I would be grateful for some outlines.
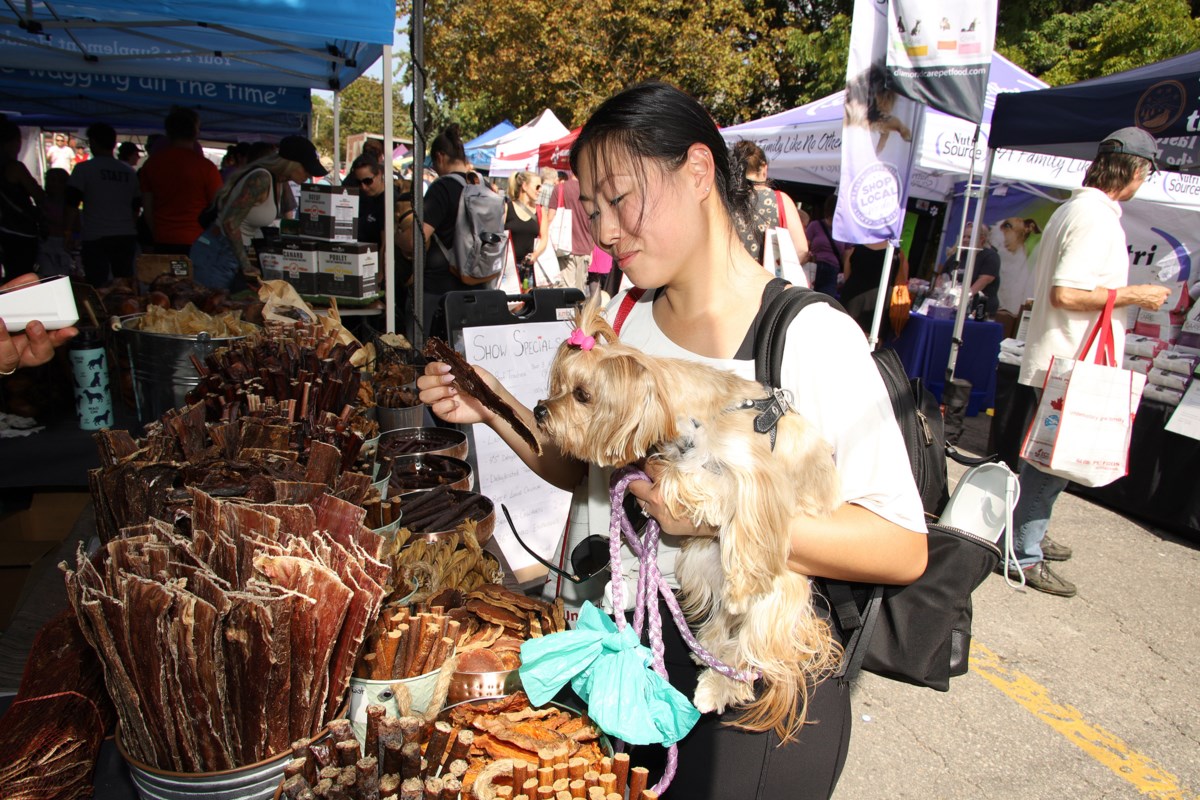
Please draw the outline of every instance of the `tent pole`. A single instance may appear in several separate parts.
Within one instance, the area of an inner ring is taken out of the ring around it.
[[[873,315],[871,330],[868,340],[872,352],[878,347],[882,315],[886,300],[885,293],[889,292],[891,284],[890,279],[891,266],[897,246],[889,243],[885,254],[876,302]]]
[[[394,260],[395,246],[395,202],[394,169],[392,154],[394,135],[392,79],[392,48],[389,44],[383,46],[383,101],[384,119],[383,132],[385,141],[383,173],[384,187],[384,245],[382,270],[385,282],[385,328],[388,333],[394,333],[396,329],[396,313],[395,300],[396,296]]]
[[[423,184],[424,162],[426,154],[425,113],[425,90],[426,86],[424,54],[424,0],[413,0],[410,38],[413,78],[411,116],[413,135],[412,179],[413,213],[411,223],[413,227],[413,249],[412,258],[414,274],[412,287],[413,305],[413,344],[419,350],[423,345],[425,336],[424,327],[424,270],[426,255],[423,232],[424,222]]]
[[[967,251],[968,255],[964,268],[964,274],[953,332],[948,362],[945,375],[947,386],[953,379],[959,350],[961,346],[967,308],[970,301],[968,290],[973,282],[973,271],[979,249],[973,239]],[[990,177],[996,151],[989,148],[988,158],[984,166],[974,218],[973,235],[979,230],[982,223],[988,195]],[[964,205],[964,221],[966,216],[966,205]]]
[[[340,132],[340,90],[334,92],[333,97],[333,133],[332,131],[334,175],[331,181],[334,185],[340,185],[341,163]]]
[[[964,194],[964,205],[957,239],[956,252],[956,262],[962,265],[963,249],[962,241],[965,234],[967,211],[969,204],[969,195],[975,178],[976,156],[982,126],[977,123],[975,131],[973,142],[970,166]],[[955,275],[950,275],[951,284],[955,283]],[[953,201],[953,193],[952,192],[951,205]]]

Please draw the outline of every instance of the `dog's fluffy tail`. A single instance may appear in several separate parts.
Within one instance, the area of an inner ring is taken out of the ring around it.
[[[807,718],[808,695],[812,687],[830,675],[840,663],[841,647],[832,636],[829,623],[813,612],[811,593],[807,577],[789,572],[776,578],[771,593],[753,603],[744,617],[737,640],[738,657],[735,661],[759,672],[763,680],[763,689],[754,700],[742,707],[744,712],[734,723],[736,727],[754,731],[774,730],[784,743],[797,736]]]

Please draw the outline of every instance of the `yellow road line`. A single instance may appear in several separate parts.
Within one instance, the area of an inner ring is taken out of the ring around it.
[[[1086,721],[1078,709],[1054,702],[1046,689],[1021,672],[1006,667],[996,653],[974,640],[971,645],[971,665],[972,669],[1091,757],[1134,786],[1140,793],[1155,800],[1197,800],[1197,796],[1180,785],[1178,779],[1153,761],[1135,752],[1117,736]]]

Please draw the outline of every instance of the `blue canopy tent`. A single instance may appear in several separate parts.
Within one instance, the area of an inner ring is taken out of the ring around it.
[[[1157,138],[1163,155],[1158,164],[1164,170],[1187,171],[1200,160],[1200,105],[1195,102],[1193,88],[1200,77],[1200,50],[1174,58],[1119,73],[1070,85],[998,97],[989,144],[994,149],[1004,148],[1088,160],[1095,156],[1097,145],[1105,135],[1126,126],[1139,126]]]
[[[9,13],[0,15],[0,87],[11,77],[16,85],[23,77],[16,70],[47,73],[109,76],[110,83],[157,87],[160,96],[140,99],[161,117],[173,91],[195,99],[184,104],[210,112],[213,119],[236,114],[225,126],[242,131],[277,114],[286,118],[293,91],[307,100],[310,88],[341,90],[382,56],[389,60],[396,12],[394,0],[93,0],[89,2],[24,0],[5,4]],[[384,264],[387,283],[387,327],[394,329],[392,260]],[[385,71],[385,135],[390,137],[390,63]],[[51,110],[30,113],[61,113],[81,100],[67,95]],[[130,113],[139,103],[121,97],[115,99]],[[391,219],[388,215],[387,244],[393,247]],[[387,202],[391,201],[391,180],[387,180]],[[15,85],[13,103],[23,91]],[[206,130],[212,132],[211,119],[206,119]]]
[[[465,144],[464,148],[468,158],[475,167],[481,169],[488,169],[495,152],[495,144],[497,140],[516,129],[515,125],[506,119]]]
[[[201,114],[206,138],[233,138],[246,134],[275,137],[307,133],[311,108],[310,91],[293,87],[245,84],[216,86],[214,92],[207,91],[214,83],[207,81],[183,81],[50,70],[0,69],[0,109],[22,125],[46,128],[80,127],[100,119],[122,131],[144,133],[160,131],[165,110],[174,104],[193,108]]]

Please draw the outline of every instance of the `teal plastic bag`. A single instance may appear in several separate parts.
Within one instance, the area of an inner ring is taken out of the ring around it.
[[[567,682],[587,705],[589,717],[607,734],[632,744],[674,744],[689,732],[699,718],[699,712],[688,699],[652,670],[652,652],[640,643],[631,626],[618,631],[613,621],[590,603],[584,602],[575,629],[529,640],[522,645],[520,676],[525,691],[534,707],[549,702]]]

